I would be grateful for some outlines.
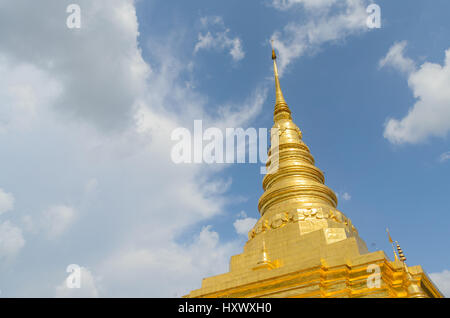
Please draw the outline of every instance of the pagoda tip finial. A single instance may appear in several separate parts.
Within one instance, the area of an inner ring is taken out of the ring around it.
[[[275,82],[275,90],[276,96],[275,105],[274,120],[276,121],[281,118],[286,118],[291,119],[291,113],[284,98],[281,90],[276,59],[277,58],[275,52],[273,45],[273,40],[271,40],[272,46],[272,57],[274,70]]]
[[[271,42],[272,52],[272,60],[276,60],[276,56],[273,43],[274,43],[274,41],[272,38]]]

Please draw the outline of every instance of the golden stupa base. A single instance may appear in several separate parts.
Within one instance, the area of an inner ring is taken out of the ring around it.
[[[359,237],[350,237],[338,242],[328,244],[325,230],[319,230],[303,235],[293,242],[285,241],[284,248],[277,249],[279,258],[273,261],[257,262],[258,255],[253,255],[254,248],[244,249],[244,253],[231,257],[230,272],[220,275],[203,279],[202,288],[193,291],[184,297],[231,298],[319,298],[323,297],[350,298],[358,297],[381,298],[443,297],[424,272],[420,266],[407,267],[400,261],[390,261],[383,251],[368,253],[364,243]],[[268,242],[277,242],[273,236]],[[269,251],[275,246],[268,246]]]

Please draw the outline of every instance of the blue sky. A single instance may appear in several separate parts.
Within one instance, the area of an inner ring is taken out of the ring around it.
[[[80,1],[82,28],[69,30],[66,25],[68,1],[31,3],[24,1],[0,1],[0,167],[0,296],[101,296],[179,296],[200,286],[202,277],[226,272],[230,256],[240,252],[246,240],[244,227],[258,218],[257,202],[262,192],[260,164],[209,165],[203,164],[172,164],[170,132],[177,127],[192,128],[194,119],[202,119],[205,127],[271,127],[274,99],[270,39],[275,39],[280,64],[282,89],[293,116],[326,179],[326,184],[339,195],[339,209],[350,217],[371,251],[382,250],[392,257],[385,230],[388,226],[394,239],[400,242],[410,265],[422,265],[448,296],[450,290],[449,209],[450,146],[447,139],[450,128],[450,64],[446,64],[446,51],[450,49],[448,12],[450,7],[447,1],[373,1],[381,7],[381,29],[370,29],[365,25],[366,7],[372,2],[360,0],[214,1]],[[82,266],[82,289],[65,289],[66,268],[70,263]]]

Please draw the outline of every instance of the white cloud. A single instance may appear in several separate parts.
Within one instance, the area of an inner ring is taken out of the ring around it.
[[[59,85],[43,71],[28,62],[24,62],[16,64],[0,54],[0,100],[2,100],[2,106],[0,109],[0,134],[11,129],[22,131],[31,129],[32,124],[35,119],[41,115],[42,108],[58,96],[60,89]]]
[[[446,297],[450,298],[450,271],[448,270],[444,270],[444,271],[437,273],[432,273],[429,275],[432,281],[436,284],[439,289],[445,296]]]
[[[22,226],[25,231],[34,234],[41,234],[48,239],[54,239],[58,238],[72,226],[77,217],[77,210],[72,207],[64,205],[53,205],[35,216],[28,214],[22,216],[21,219]]]
[[[74,208],[68,206],[62,205],[56,205],[58,206],[53,206],[43,212],[42,226],[48,237],[52,239],[58,237],[64,233],[70,226],[74,221],[76,216],[76,212]]]
[[[222,273],[227,271],[230,255],[237,252],[238,248],[236,243],[220,243],[218,233],[211,230],[211,226],[205,226],[190,244],[177,244],[173,243],[150,247],[143,247],[125,248],[109,258],[100,266],[106,288],[111,289],[113,295],[127,295],[131,294],[149,297],[179,297],[186,294],[193,289],[200,288],[202,278]],[[117,286],[121,286],[120,290]]]
[[[247,217],[246,213],[242,210],[238,216],[239,217],[233,224],[234,227],[236,232],[241,235],[247,236],[251,228],[256,224],[257,220],[257,219],[249,217]]]
[[[205,34],[199,33],[198,36],[198,41],[195,46],[194,53],[196,53],[202,49],[207,50],[215,49],[218,50],[228,50],[234,61],[242,60],[245,56],[245,52],[243,51],[241,38],[236,37],[232,38],[229,36],[230,30],[226,28],[221,17],[205,17],[201,18],[201,23],[204,28],[215,26],[218,27],[218,30],[213,32],[209,31]]]
[[[404,56],[404,50],[407,44],[406,40],[394,44],[389,50],[387,54],[379,63],[380,67],[390,66],[406,74],[409,74],[415,71],[416,67],[413,60]]]
[[[10,193],[5,192],[4,190],[0,188],[0,215],[13,209],[14,205],[14,196]]]
[[[438,64],[427,62],[422,65],[419,69],[411,71],[408,76],[408,84],[417,100],[405,117],[399,120],[391,118],[387,121],[383,136],[392,143],[396,144],[409,143],[413,144],[425,141],[430,137],[445,137],[448,133],[450,129],[450,88],[450,48],[446,52],[446,58],[443,66]],[[395,54],[385,58],[387,64],[395,66],[403,71],[409,68],[404,61],[410,60],[403,57],[403,53],[402,44],[395,44],[388,52],[396,51]],[[394,55],[398,57],[393,58]]]
[[[450,151],[446,152],[440,155],[439,159],[440,160],[438,161],[442,163],[445,162],[450,159]]]
[[[20,282],[14,277],[1,277],[2,283],[12,295],[20,296],[28,292],[32,296],[47,295],[44,287],[53,277],[55,287],[61,279],[52,268],[72,262],[88,264],[93,273],[102,273],[102,296],[174,296],[200,286],[202,277],[226,271],[230,256],[238,250],[237,244],[220,242],[218,233],[206,227],[192,240],[189,229],[222,212],[228,201],[225,191],[231,180],[210,182],[223,167],[198,165],[175,165],[170,160],[170,131],[179,126],[190,127],[195,119],[202,118],[206,127],[244,127],[260,111],[266,95],[265,90],[259,90],[241,102],[224,102],[217,113],[211,114],[216,105],[209,105],[207,96],[187,87],[181,78],[195,69],[170,36],[164,37],[164,44],[151,39],[138,44],[138,24],[132,0],[91,1],[80,0],[83,22],[80,30],[70,30],[65,27],[65,3],[43,0],[38,3],[6,3],[0,12],[0,55],[5,56],[1,81],[10,86],[9,80],[21,65],[27,65],[28,73],[17,77],[24,78],[33,73],[37,79],[28,83],[36,93],[43,89],[47,80],[59,89],[45,91],[46,101],[34,103],[35,115],[29,119],[31,132],[18,135],[8,128],[0,136],[7,146],[15,142],[22,146],[11,150],[16,158],[24,158],[29,166],[39,165],[39,169],[28,169],[27,179],[14,179],[22,184],[20,196],[28,207],[21,219],[25,228],[32,234],[47,233],[33,236],[33,252],[51,255],[38,267],[30,266],[33,254],[25,255],[17,271],[31,279]],[[35,202],[44,207],[53,202],[62,202],[74,202],[72,206],[54,206],[43,212],[35,207]],[[142,58],[140,44],[150,47],[152,68]],[[82,197],[98,184],[94,180],[101,180],[101,191],[90,192],[90,201]],[[67,255],[67,244],[75,245],[68,260],[60,255]],[[78,226],[84,231],[67,231]],[[18,169],[14,162],[10,160],[11,168]],[[232,54],[233,44],[226,48]],[[50,243],[46,238],[59,238]],[[12,99],[11,106],[19,102]],[[186,240],[178,239],[186,234]]]
[[[6,261],[12,260],[16,254],[20,251],[25,244],[25,240],[22,234],[22,230],[7,220],[7,221],[0,222],[0,264]],[[5,192],[4,190],[0,188],[0,215],[13,209],[15,200],[13,194]]]
[[[2,260],[3,261],[12,259],[22,248],[25,244],[25,239],[23,238],[21,229],[15,226],[8,221],[0,223],[0,264]]]
[[[144,87],[143,83],[151,70],[142,58],[135,39],[138,34],[134,4],[133,0],[111,0],[108,4],[81,0],[76,3],[82,8],[82,28],[69,30],[65,24],[67,16],[66,9],[67,4],[63,1],[54,2],[44,1],[27,3],[19,2],[3,4],[0,16],[2,23],[0,30],[0,56],[12,66],[8,73],[17,74],[18,84],[10,83],[8,93],[20,102],[13,103],[16,110],[21,104],[22,114],[29,116],[38,111],[35,106],[40,103],[41,93],[38,87],[56,84],[58,90],[44,87],[43,93],[56,97],[54,108],[67,117],[81,119],[104,129],[112,130],[121,129],[131,123],[132,113],[136,97]],[[35,74],[34,79],[38,76],[49,78],[39,82],[21,75],[25,72]],[[57,94],[45,93],[56,90]],[[5,80],[11,82],[8,75]],[[17,41],[18,35],[22,41]]]
[[[56,287],[56,292],[55,296],[58,298],[95,298],[99,297],[98,282],[99,279],[95,277],[88,269],[84,267],[80,267],[80,288],[68,288],[66,278],[60,285]]]
[[[361,0],[326,1],[328,0],[316,1],[311,0],[305,1],[279,1],[275,0],[273,3],[276,8],[283,10],[299,4],[304,5],[306,9],[310,9],[306,23],[302,24],[295,22],[291,22],[286,25],[282,32],[277,31],[271,36],[274,41],[274,45],[278,52],[279,68],[280,76],[284,73],[286,67],[296,59],[307,53],[313,53],[319,49],[323,43],[341,41],[349,36],[369,30],[367,26],[367,13],[366,11],[367,1]]]

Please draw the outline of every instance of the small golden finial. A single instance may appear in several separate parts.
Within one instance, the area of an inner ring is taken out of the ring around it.
[[[266,269],[271,270],[280,266],[278,260],[276,260],[272,262],[270,259],[266,248],[265,240],[263,237],[262,243],[262,247],[260,256],[254,268],[252,269],[255,270]]]
[[[262,254],[260,260],[259,259],[258,264],[268,264],[270,263],[269,256],[268,258],[265,242],[264,238],[263,241],[261,253],[262,251]]]
[[[396,241],[397,248],[398,254],[400,258],[401,261],[404,262],[406,261],[406,257],[405,257],[403,252],[398,242]]]
[[[395,258],[395,261],[397,261],[400,259],[404,267],[406,273],[409,274],[409,271],[405,261],[406,261],[406,258],[398,242],[399,241],[395,241],[395,245],[394,246],[394,242],[390,236],[388,228],[386,228],[386,232],[387,230],[389,240],[392,245]],[[398,258],[397,255],[396,250],[397,249],[398,254]]]
[[[394,256],[396,261],[398,260],[397,254],[395,250],[395,248],[393,244],[394,243],[390,235],[389,230],[390,229],[386,228],[387,234],[388,234],[389,242],[392,244]]]
[[[409,272],[408,268],[406,264],[406,258],[398,242],[396,240],[397,249],[400,260],[402,262],[405,269],[405,272],[411,277],[410,273]]]

